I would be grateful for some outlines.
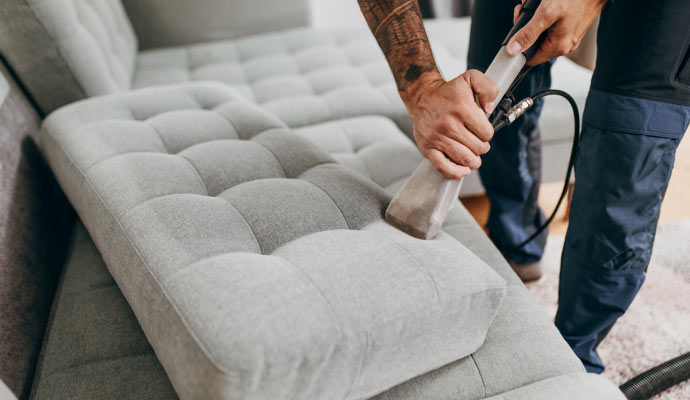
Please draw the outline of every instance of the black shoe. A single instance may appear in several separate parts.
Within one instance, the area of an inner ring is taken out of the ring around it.
[[[510,265],[514,271],[523,282],[533,282],[539,280],[544,276],[542,266],[540,261],[534,262],[535,263],[520,264],[514,261],[508,260]]]

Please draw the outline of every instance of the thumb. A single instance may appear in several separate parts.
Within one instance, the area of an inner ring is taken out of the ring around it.
[[[484,74],[476,70],[467,70],[462,76],[469,85],[479,103],[478,105],[486,112],[489,113],[493,111],[490,105],[498,94],[499,90],[496,84],[492,81]]]
[[[510,56],[514,56],[526,50],[534,44],[542,33],[552,25],[555,21],[547,17],[540,6],[536,11],[531,20],[510,39],[506,49]]]

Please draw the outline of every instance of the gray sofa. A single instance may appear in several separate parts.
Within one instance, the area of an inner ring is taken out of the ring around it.
[[[226,26],[174,25],[177,33],[162,37],[171,24],[153,23],[136,35],[119,0],[66,1],[12,0],[0,12],[0,50],[7,65],[0,87],[3,168],[29,161],[40,173],[28,174],[19,169],[3,175],[3,188],[29,188],[1,198],[3,210],[37,209],[2,225],[3,246],[17,251],[3,254],[3,284],[23,296],[2,296],[0,377],[18,397],[53,398],[393,399],[622,399],[619,389],[601,377],[587,373],[504,260],[458,201],[438,239],[420,242],[387,225],[381,218],[389,200],[422,158],[408,137],[410,125],[376,45],[367,32],[317,32],[305,27],[251,35],[245,29],[262,30],[261,21],[308,22],[294,13],[307,7],[299,0],[281,20],[282,6],[258,16],[233,16]],[[126,4],[140,27],[143,16],[179,16],[154,0]],[[78,217],[70,233],[71,211],[39,156],[30,159],[25,148],[36,141]],[[463,20],[429,24],[432,35],[451,37],[468,25]],[[438,47],[437,57],[462,70],[462,48]],[[207,19],[214,1],[186,9],[190,20]],[[185,46],[138,51],[138,35],[146,42]],[[38,259],[25,258],[40,246],[53,246]],[[236,1],[232,10],[252,10],[251,2]],[[233,39],[194,44],[190,43],[220,36]],[[37,117],[49,114],[39,133]]]

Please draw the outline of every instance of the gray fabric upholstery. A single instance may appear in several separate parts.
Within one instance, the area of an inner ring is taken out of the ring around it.
[[[0,50],[39,105],[43,113],[48,113],[60,106],[84,97],[116,92],[129,89],[138,49],[135,34],[119,0],[5,0],[0,10]]]
[[[370,32],[364,29],[326,32],[303,28],[250,36],[237,39],[179,47],[147,50],[140,53],[133,81],[133,87],[204,80],[220,81],[238,90],[246,99],[259,104],[292,127],[311,125],[336,119],[364,115],[384,115],[393,119],[401,126],[409,128],[409,119],[395,88],[388,66]],[[439,48],[437,58],[443,54]]]
[[[77,223],[69,262],[66,266],[61,287],[70,287],[69,294],[60,294],[56,299],[56,308],[52,316],[52,327],[47,333],[46,345],[42,353],[42,365],[46,366],[39,371],[34,389],[34,398],[64,399],[95,398],[110,400],[132,398],[173,399],[177,398],[163,370],[146,340],[129,306],[119,293],[95,247],[81,223]],[[485,397],[484,382],[497,378],[502,384],[491,384],[491,390],[501,393],[525,385],[532,390],[539,387],[539,394],[549,399],[565,398],[572,393],[580,395],[586,390],[587,395],[574,398],[601,399],[615,399],[611,391],[598,395],[596,390],[607,387],[607,383],[584,375],[580,364],[567,349],[551,324],[543,325],[547,318],[539,311],[529,316],[535,308],[525,291],[517,289],[519,285],[495,248],[476,234],[478,228],[466,211],[461,206],[453,211],[452,223],[447,226],[449,232],[480,256],[510,282],[511,287],[501,306],[498,318],[491,327],[483,348],[495,348],[491,353],[495,359],[476,362],[479,353],[404,383],[377,397],[383,399],[475,400]],[[507,380],[484,374],[477,366],[491,363],[521,372],[520,378],[513,372]],[[529,385],[559,374],[568,374],[567,382],[578,381],[581,387],[575,388],[568,385]],[[100,377],[106,377],[107,383],[93,384]],[[507,329],[511,335],[500,336],[502,329]],[[90,364],[98,377],[90,376]],[[77,318],[65,311],[75,309]],[[74,305],[74,298],[80,299],[80,305]],[[522,339],[512,344],[511,337]],[[83,331],[89,334],[68,334]],[[526,300],[530,305],[525,309]]]
[[[225,85],[208,83],[151,89],[77,103],[52,114],[43,125],[42,147],[60,182],[94,238],[111,271],[141,323],[179,395],[184,398],[275,398],[287,395],[298,398],[367,398],[406,380],[473,353],[481,344],[505,293],[504,281],[460,243],[445,233],[432,242],[416,240],[383,223],[382,214],[390,198],[377,185],[335,162],[326,152],[289,131],[281,122]]]
[[[411,135],[407,114],[396,92],[395,85],[385,60],[370,32],[364,28],[327,31],[300,28],[215,42],[142,51],[139,55],[133,86],[142,87],[159,84],[206,80],[221,81],[239,90],[246,98],[263,106],[292,127],[314,124],[339,118],[371,114],[388,116],[397,122],[407,134]],[[448,80],[466,71],[467,40],[461,40],[469,37],[469,19],[425,21],[437,62]],[[591,73],[563,58],[554,65],[554,86],[572,93],[583,107],[587,89],[582,82],[587,82]],[[563,119],[571,119],[569,106],[564,102],[550,99],[543,117],[545,141],[572,138],[571,128],[561,127]]]
[[[560,400],[602,399],[613,400],[625,400],[625,396],[620,391],[612,382],[598,375],[592,374],[568,374],[545,380],[504,393],[492,397],[485,400],[552,400],[556,398]],[[558,396],[554,398],[554,393],[558,393]]]
[[[240,91],[246,98],[263,106],[294,128],[333,120],[374,114],[386,116],[394,120],[405,133],[412,137],[411,124],[404,107],[398,96],[388,67],[370,32],[366,28],[331,31],[320,31],[307,28],[291,29],[245,36],[230,40],[206,41],[228,35],[224,24],[237,20],[257,30],[275,30],[281,25],[272,23],[251,23],[258,18],[271,18],[286,12],[289,3],[297,2],[300,7],[293,8],[288,19],[280,19],[290,24],[305,0],[294,0],[267,7],[258,15],[250,7],[260,8],[254,2],[236,1],[220,3],[214,0],[203,0],[184,12],[162,0],[130,1],[126,3],[142,37],[175,41],[184,36],[189,42],[201,42],[187,46],[152,48],[137,55],[132,84],[137,87],[205,80],[221,81]],[[36,53],[23,54],[17,71],[24,72],[28,63],[37,68],[37,73],[26,78],[34,86],[40,84],[51,89],[38,92],[29,86],[39,103],[61,104],[95,94],[112,93],[122,89],[116,85],[103,86],[85,78],[102,75],[103,63],[89,61],[92,57],[76,57],[84,51],[58,54],[53,58],[50,48]],[[543,174],[545,181],[560,180],[564,176],[572,130],[564,121],[572,119],[569,107],[563,100],[547,99],[541,125],[545,145]],[[437,62],[448,80],[465,71],[469,18],[427,21],[426,25]],[[572,93],[582,108],[587,92],[586,82],[592,73],[563,58],[554,65],[554,86]],[[37,25],[35,18],[17,17],[10,7],[0,12],[9,22],[22,20],[20,27]],[[15,54],[31,41],[10,34],[3,39]],[[480,193],[482,189],[476,174],[472,174],[463,185],[462,194]],[[72,50],[75,42],[53,34],[39,42],[49,44],[55,42]],[[69,77],[70,67],[63,71],[65,62],[84,73]],[[51,11],[50,19],[58,20],[64,16],[57,9]],[[46,71],[41,67],[54,64],[54,70]],[[98,43],[107,43],[107,38],[98,36]],[[221,12],[225,7],[232,7],[235,12]],[[45,36],[44,30],[40,27],[33,30]],[[36,54],[57,59],[38,59]],[[115,69],[122,63],[113,62]]]
[[[39,151],[35,141],[39,128],[38,117],[14,82],[8,81],[9,77],[4,67],[0,64],[0,88],[6,88],[5,95],[0,95],[0,377],[17,396],[24,398],[28,395],[42,338],[67,245],[67,238],[71,224],[72,212]]]
[[[413,142],[402,133],[395,123],[388,118],[377,116],[363,116],[332,121],[295,129],[294,132],[316,144],[333,156],[336,161],[352,169],[383,187],[389,193],[395,193],[422,160],[422,156]]]
[[[5,79],[4,75],[0,75],[0,106],[5,100],[9,92],[9,82]]]
[[[135,29],[141,48],[166,47],[226,39],[235,37],[308,25],[310,21],[310,0],[228,0],[123,0],[123,3]]]
[[[53,400],[64,399],[76,400],[107,399],[173,399],[178,398],[125,299],[104,265],[101,257],[82,224],[78,221],[73,232],[70,255],[67,261],[55,301],[35,380],[31,398],[36,400],[47,399]]]
[[[443,230],[460,241],[485,262],[508,283],[507,293],[497,316],[488,333],[484,345],[471,356],[452,363],[442,368],[411,380],[378,397],[377,400],[415,400],[421,398],[428,398],[436,400],[481,399],[562,374],[584,374],[584,368],[547,316],[534,302],[530,295],[500,253],[486,237],[469,213],[461,205],[451,209]],[[557,389],[551,393],[552,398],[559,398],[568,392],[561,392]]]
[[[140,53],[133,83],[134,88],[161,84],[205,80],[221,81],[236,89],[246,98],[261,105],[294,128],[344,118],[375,114],[390,117],[411,138],[411,125],[404,106],[398,96],[388,66],[370,32],[365,28],[324,31],[302,28],[196,45],[146,50]],[[571,120],[572,113],[568,104],[562,99],[547,98],[540,122],[545,148],[543,175],[546,181],[564,179],[572,134]],[[436,61],[448,80],[466,71],[467,39],[469,35],[469,18],[457,19],[425,21]],[[583,110],[591,72],[565,59],[560,59],[553,68],[553,86],[570,92]],[[478,193],[483,190],[475,173],[464,182],[462,194]]]

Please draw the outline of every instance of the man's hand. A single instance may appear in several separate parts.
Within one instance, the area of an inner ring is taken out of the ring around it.
[[[451,179],[456,179],[467,175],[482,164],[479,156],[490,150],[488,142],[493,134],[493,128],[484,113],[489,111],[489,104],[497,96],[498,88],[486,76],[477,71],[469,71],[449,82],[445,82],[436,66],[424,27],[417,0],[358,0],[364,16],[388,62],[396,82],[399,93],[405,104],[413,122],[415,140],[423,155],[428,158],[439,172]],[[481,107],[475,103],[475,94]]]
[[[415,140],[423,155],[429,159],[437,170],[448,178],[457,179],[468,175],[471,169],[477,169],[481,164],[480,156],[488,151],[490,147],[488,142],[493,137],[494,129],[484,114],[491,112],[491,103],[498,94],[498,87],[480,71],[470,70],[446,83],[439,74],[426,74],[401,94],[412,120]]]
[[[548,30],[547,36],[542,43],[540,48],[528,62],[529,65],[538,65],[555,57],[567,54],[576,49],[590,26],[596,19],[607,0],[542,0],[534,15],[530,21],[512,37],[507,47],[508,55],[516,55],[530,47],[544,31]],[[515,6],[514,17],[516,20],[522,4]]]

